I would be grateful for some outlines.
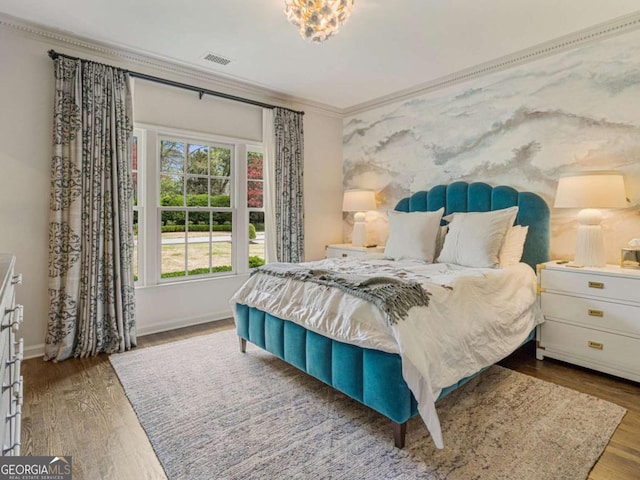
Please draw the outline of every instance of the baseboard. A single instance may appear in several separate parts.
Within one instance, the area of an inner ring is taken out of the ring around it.
[[[199,316],[172,320],[137,329],[137,336],[140,337],[162,332],[196,325],[226,319],[232,317],[232,311],[228,309],[211,314]],[[23,358],[28,359],[42,357],[44,354],[44,343],[30,346],[25,346],[23,352]]]
[[[23,359],[27,359],[41,357],[44,355],[44,343],[30,346],[25,346],[23,350]]]
[[[196,325],[230,318],[233,316],[231,309],[228,309],[206,315],[179,319],[158,323],[144,327],[137,327],[137,336],[140,337],[162,332]]]

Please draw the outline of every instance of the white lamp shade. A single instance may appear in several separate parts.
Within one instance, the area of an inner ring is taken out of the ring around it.
[[[560,178],[557,189],[554,207],[559,208],[626,208],[627,204],[623,177],[620,172],[594,171],[582,174]]]
[[[620,172],[600,171],[593,171],[577,175],[560,178],[558,185],[554,207],[559,208],[577,208],[582,209],[578,216],[579,224],[576,237],[576,251],[574,263],[580,265],[599,267],[605,266],[606,262],[604,236],[601,226],[602,219],[601,208],[623,208],[627,206],[623,176]]]
[[[372,210],[376,209],[375,195],[373,191],[365,190],[350,190],[344,192],[343,203],[343,211],[348,212],[359,212]]]

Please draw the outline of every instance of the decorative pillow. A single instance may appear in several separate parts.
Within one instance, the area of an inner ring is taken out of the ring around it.
[[[436,240],[444,208],[431,212],[408,212],[388,211],[389,223],[389,235],[385,249],[385,256],[396,260],[406,258],[423,260],[430,263],[434,261],[436,246]]]
[[[528,231],[528,226],[523,226],[517,225],[508,229],[501,249],[499,255],[499,261],[501,268],[519,263],[522,257],[525,242]]]
[[[465,266],[486,268],[499,266],[499,253],[505,238],[507,231],[513,224],[518,212],[518,207],[512,207],[504,209],[486,212],[455,213],[448,216],[451,220],[442,251],[437,260],[442,263],[451,263]]]

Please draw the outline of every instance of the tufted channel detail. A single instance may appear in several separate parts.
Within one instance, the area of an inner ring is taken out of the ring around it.
[[[355,346],[340,342],[308,330],[293,322],[281,319],[246,305],[236,304],[236,323],[239,336],[270,352],[281,359],[384,415],[398,423],[403,423],[417,414],[417,402],[402,377],[402,363],[399,355]]]
[[[402,364],[400,355],[355,346],[334,340],[306,329],[291,321],[283,320],[254,308],[241,304],[236,304],[236,324],[238,336],[257,345],[294,366],[380,413],[397,423],[403,423],[417,414],[417,402],[402,377]],[[463,379],[443,390],[438,399],[442,398],[472,379],[476,374]]]

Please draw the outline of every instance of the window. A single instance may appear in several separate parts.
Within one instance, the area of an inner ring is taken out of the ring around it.
[[[247,204],[249,215],[249,267],[254,268],[265,264],[265,225],[264,202],[264,178],[263,155],[262,151],[254,147],[250,147],[247,151]]]
[[[235,140],[154,127],[136,128],[133,144],[134,151],[133,176],[138,185],[134,203],[135,255],[139,265],[134,266],[138,286],[236,274],[246,274],[250,269],[264,264],[265,250],[263,153],[262,146]]]
[[[233,239],[232,160],[235,155],[235,146],[200,142],[196,143],[168,138],[161,138],[159,142],[160,160],[160,200],[161,278],[172,278],[220,273],[233,271]]]

